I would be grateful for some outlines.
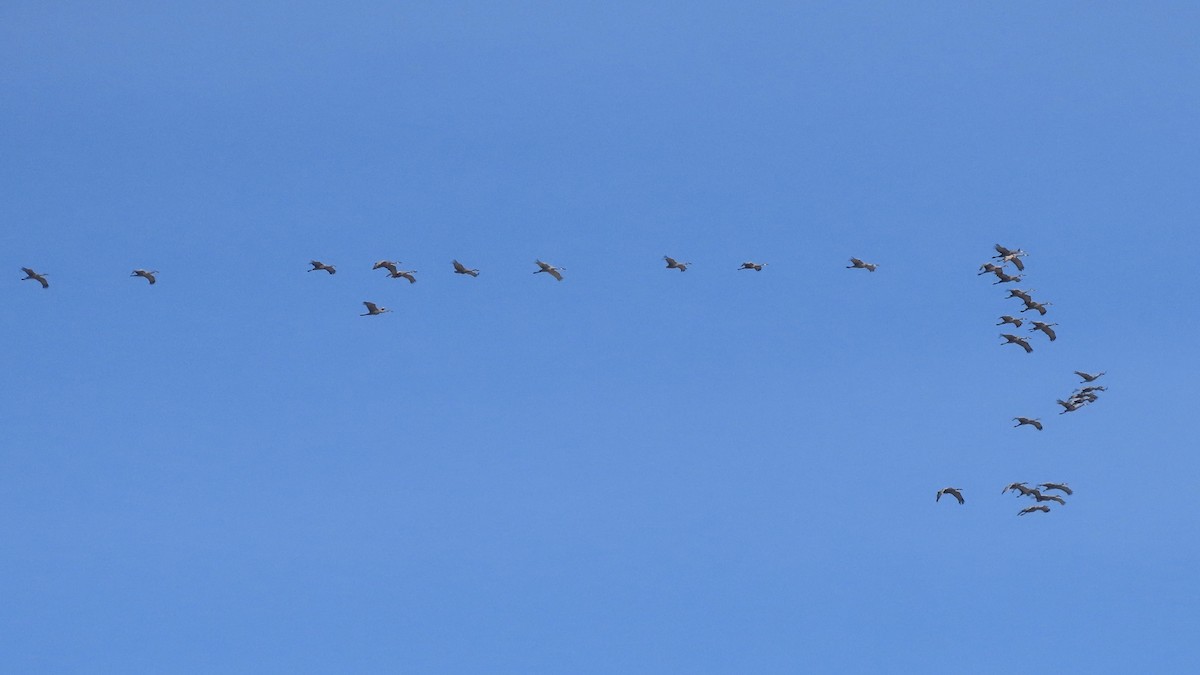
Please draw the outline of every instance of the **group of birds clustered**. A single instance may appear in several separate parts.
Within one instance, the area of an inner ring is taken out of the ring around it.
[[[1030,488],[1026,482],[1016,482],[1003,487],[1002,494],[1012,491],[1019,497],[1030,497],[1037,503],[1022,509],[1017,514],[1021,516],[1036,512],[1048,513],[1051,509],[1045,502],[1054,502],[1064,506],[1066,502],[1062,495],[1046,494],[1037,488],[1044,488],[1045,492],[1057,491],[1068,497],[1074,493],[1066,483],[1045,482]],[[980,268],[979,275],[994,274],[998,280],[993,285],[1020,282],[1024,275],[1025,265],[1022,259],[1028,254],[1020,249],[1011,249],[995,243],[995,262],[986,262]],[[1084,386],[1076,389],[1066,400],[1058,399],[1057,403],[1065,409],[1058,414],[1074,412],[1085,406],[1098,400],[1099,393],[1106,391],[1106,386],[1092,384],[1105,372],[1093,373],[1075,371]],[[1000,316],[998,326],[1011,325],[1019,329],[1026,323],[1030,324],[1030,332],[1043,332],[1052,343],[1058,338],[1052,327],[1058,324],[1007,315]],[[1053,303],[1035,301],[1031,294],[1034,289],[1013,289],[1008,291],[1008,298],[1019,298],[1026,306],[1018,312],[1037,311],[1043,318],[1047,313],[1046,307]],[[1026,353],[1032,353],[1033,348],[1028,339],[1014,334],[1002,333],[1003,344],[1015,344],[1023,348]],[[947,495],[956,499],[959,504],[964,504],[961,488],[948,487],[937,491],[935,502],[940,500],[941,496]],[[1012,418],[1018,423],[1013,427],[1031,426],[1040,431],[1044,428],[1040,418],[1019,417]],[[1017,274],[1008,274],[1008,264],[1016,268]]]
[[[1019,282],[1024,276],[1025,265],[1022,259],[1028,254],[1020,249],[1010,249],[996,243],[994,259],[981,265],[979,275],[994,274],[998,279],[993,285]],[[1021,516],[1035,512],[1049,512],[1051,507],[1041,502],[1054,502],[1065,506],[1063,496],[1046,494],[1037,488],[1044,488],[1046,492],[1057,491],[1069,496],[1073,493],[1066,483],[1047,482],[1031,488],[1024,481],[1007,485],[1001,494],[1011,491],[1021,497],[1032,497],[1038,503],[1018,511]],[[1100,392],[1105,392],[1107,387],[1091,384],[1105,372],[1093,374],[1075,370],[1085,386],[1077,389],[1066,399],[1056,400],[1064,409],[1060,414],[1073,412],[1097,400]],[[1058,338],[1052,327],[1058,324],[1004,314],[997,325],[1011,325],[1019,329],[1026,323],[1030,324],[1030,332],[1042,332],[1053,342]],[[1035,301],[1032,296],[1033,289],[1011,289],[1006,298],[1019,298],[1026,305],[1019,313],[1035,311],[1044,318],[1051,303]],[[389,278],[402,279],[415,284],[417,271],[400,269],[401,261],[379,260],[371,268],[385,270]],[[560,282],[564,279],[562,272],[566,270],[538,259],[534,262],[538,268],[533,274],[545,273]],[[1034,349],[1028,339],[1014,334],[1002,333],[1004,344],[1016,344],[1030,354]],[[961,488],[947,487],[937,491],[935,502],[945,494],[955,498],[959,504],[965,503]],[[371,301],[363,301],[366,312],[360,316],[375,316],[392,311]],[[847,269],[864,269],[873,273],[879,265],[851,257]],[[685,272],[692,263],[679,261],[669,256],[663,256],[667,269]],[[481,273],[453,259],[452,264],[454,274],[476,277]],[[44,289],[49,287],[46,276],[24,266],[25,279],[39,282]],[[322,271],[332,275],[337,271],[335,266],[311,259],[309,272]],[[144,278],[151,285],[156,284],[158,271],[135,269],[130,276]],[[1044,428],[1039,418],[1015,417],[1016,427],[1028,425],[1040,431]],[[736,269],[761,272],[767,263],[748,261]],[[1017,274],[1009,274],[1008,264],[1016,268]]]

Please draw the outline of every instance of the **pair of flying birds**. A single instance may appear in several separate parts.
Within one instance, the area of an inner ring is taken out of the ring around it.
[[[49,288],[49,284],[45,274],[41,274],[30,268],[22,266],[21,270],[27,275],[21,280],[34,280],[41,284],[43,289]],[[154,275],[158,274],[157,270],[153,271],[149,271],[142,269],[137,269],[132,272],[130,276],[146,278],[151,285],[156,284],[156,278]]]

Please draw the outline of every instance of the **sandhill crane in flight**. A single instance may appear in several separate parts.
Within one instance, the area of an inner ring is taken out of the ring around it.
[[[666,269],[678,269],[682,272],[686,271],[688,266],[693,264],[690,262],[680,262],[669,256],[664,256],[663,258],[666,262]]]
[[[1031,493],[1031,489],[1027,487],[1025,482],[1021,482],[1017,483],[1012,483],[1006,486],[1002,491],[1002,495],[1010,490],[1019,493],[1018,496],[1024,496]]]
[[[384,269],[393,274],[397,273],[400,261],[379,260],[373,265],[372,270],[380,269]]]
[[[1058,503],[1061,505],[1065,505],[1065,500],[1061,497],[1054,495],[1045,495],[1040,493],[1034,495],[1037,502],[1053,501]]]
[[[1034,350],[1025,338],[1009,334],[1001,334],[1001,337],[1005,338],[1006,341],[1001,344],[1016,344],[1022,347],[1027,353],[1031,353]]]
[[[1024,271],[1025,267],[1023,262],[1020,260],[1020,256],[1014,255],[1010,255],[1006,256],[999,256],[999,258],[1003,264],[1011,262],[1020,271]]]
[[[336,270],[334,266],[325,264],[321,261],[313,260],[309,263],[313,266],[308,272],[317,271],[326,271],[331,275],[336,273]]]
[[[1077,390],[1077,393],[1083,395],[1099,391],[1099,392],[1103,392],[1107,391],[1107,387],[1103,386],[1087,386]]]
[[[37,272],[30,268],[22,267],[21,270],[27,275],[21,279],[24,280],[34,280],[40,283],[43,289],[48,288],[49,284],[44,275]]]
[[[1043,430],[1043,426],[1039,419],[1035,418],[1019,417],[1012,418],[1019,423],[1013,427],[1014,428],[1025,425],[1033,426],[1036,430],[1040,431]]]
[[[1046,323],[1038,321],[1031,321],[1032,325],[1031,332],[1040,330],[1048,336],[1051,342],[1056,340],[1056,334],[1051,327],[1058,324],[1054,323]]]
[[[940,501],[940,497],[944,494],[952,496],[957,500],[959,504],[963,504],[965,501],[961,493],[961,488],[947,487],[938,491],[934,502]]]
[[[365,301],[362,303],[366,308],[368,312],[359,316],[376,316],[384,313],[391,312],[391,310],[387,308],[377,306],[374,302]]]
[[[158,271],[149,271],[142,269],[136,269],[131,273],[130,277],[142,277],[148,280],[150,285],[154,285],[156,282],[156,278],[154,275],[158,273]]]
[[[1063,492],[1068,495],[1072,495],[1073,491],[1068,487],[1066,483],[1044,483],[1039,485],[1039,487],[1043,487],[1047,490],[1058,490]]]
[[[1080,391],[1072,394],[1068,400],[1078,405],[1082,405],[1088,403],[1092,403],[1098,400],[1098,395],[1091,391],[1086,392]]]
[[[464,275],[468,275],[472,277],[476,277],[480,274],[478,269],[469,269],[456,260],[452,260],[452,264],[454,268],[454,273]]]
[[[565,271],[566,268],[556,267],[548,263],[542,261],[539,259],[534,262],[541,268],[532,274],[543,273],[547,273],[559,281],[563,281],[563,277],[560,271]]]
[[[1026,290],[1020,289],[1011,289],[1007,291],[1009,294],[1006,299],[1015,297],[1020,299],[1025,302],[1028,302],[1032,300],[1031,293],[1037,289],[1030,289]]]
[[[402,270],[397,270],[389,273],[389,278],[402,278],[407,279],[410,283],[416,283],[415,273],[418,271],[414,270],[410,271]]]
[[[1027,253],[1021,249],[1009,249],[999,244],[995,244],[994,247],[998,254],[992,258],[1004,260],[1011,258],[1018,258],[1027,255]]]
[[[1046,307],[1051,305],[1051,302],[1046,302],[1042,303],[1035,301],[1030,298],[1025,300],[1025,308],[1019,311],[1023,312],[1031,310],[1037,310],[1042,317],[1047,313]]]
[[[1106,370],[1095,374],[1091,374],[1081,371],[1074,371],[1074,373],[1082,378],[1081,382],[1089,383],[1094,381],[1105,374],[1106,374]]]
[[[1064,410],[1058,414],[1064,414],[1078,410],[1081,403],[1076,401],[1073,399],[1069,401],[1060,400],[1055,401],[1060,405],[1064,407]]]
[[[993,272],[998,279],[998,281],[992,283],[995,285],[1004,283],[1019,282],[1023,276],[1022,274],[1012,275],[1007,274],[1001,267]]]
[[[747,270],[762,271],[763,267],[767,266],[769,263],[757,263],[749,261],[743,263],[737,270]]]
[[[1003,267],[990,262],[986,262],[980,266],[980,270],[977,275],[982,275],[992,273],[994,273],[999,270],[1003,270]]]
[[[1015,317],[1008,315],[1004,315],[1000,317],[1001,321],[995,325],[997,326],[1007,324],[1011,324],[1018,328],[1020,328],[1025,320],[1020,318]]]
[[[1035,512],[1050,513],[1050,507],[1043,505],[1036,505],[1027,507],[1019,512],[1018,515],[1021,516]]]
[[[867,263],[860,259],[852,257],[850,260],[851,265],[847,266],[847,269],[866,269],[870,272],[873,272],[877,269],[878,265],[873,263]]]

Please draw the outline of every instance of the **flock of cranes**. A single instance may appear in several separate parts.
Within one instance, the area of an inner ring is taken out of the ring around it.
[[[1026,252],[1020,249],[1010,249],[996,243],[994,259],[981,265],[979,274],[994,274],[998,280],[992,285],[1018,282],[1024,277]],[[1074,371],[1086,386],[1077,389],[1066,399],[1056,400],[1064,409],[1060,414],[1077,411],[1082,407],[1095,402],[1106,387],[1091,383],[1105,374]],[[1001,493],[1012,491],[1023,497],[1032,497],[1039,503],[1021,510],[1018,515],[1050,511],[1050,506],[1040,503],[1051,501],[1065,506],[1065,501],[1061,496],[1049,495],[1022,482],[1007,485]],[[1003,314],[997,326],[1010,325],[1018,329],[1026,323],[1030,324],[1030,332],[1042,332],[1052,343],[1058,338],[1052,327],[1058,324]],[[400,269],[401,261],[379,260],[371,268],[386,270],[388,278],[405,279],[411,284],[416,282],[417,271]],[[1035,311],[1045,317],[1050,302],[1036,302],[1031,295],[1034,290],[1011,289],[1006,298],[1019,298],[1026,305],[1020,312]],[[565,269],[537,259],[534,274],[544,273],[561,282]],[[1017,344],[1028,354],[1034,350],[1027,337],[1002,332],[1003,344]],[[50,288],[46,275],[27,267],[21,267],[25,275],[22,279],[36,281],[45,289]],[[935,502],[944,495],[954,498],[960,505],[965,503],[961,488],[946,487],[937,491]],[[1040,432],[1044,429],[1040,418],[1013,417],[1014,427],[1031,426]],[[393,311],[374,302],[363,301],[366,312],[359,316],[376,316]],[[337,274],[336,266],[311,259],[309,272],[325,272],[330,275]],[[669,256],[663,256],[667,269],[686,272],[693,263],[680,261]],[[467,267],[457,260],[452,260],[453,273],[473,277],[479,277],[480,270]],[[846,269],[863,269],[873,273],[879,265],[851,257]],[[151,286],[156,283],[157,270],[135,269],[129,276],[145,278]],[[1068,496],[1074,493],[1065,483],[1042,483],[1037,487],[1059,491]],[[769,263],[745,261],[736,270],[761,272]],[[1009,274],[1006,267],[1011,264],[1018,274]]]
[[[992,274],[998,279],[993,285],[1018,282],[1024,277],[1025,263],[1021,260],[1028,254],[1020,249],[1010,249],[1000,244],[995,244],[996,255],[979,267],[979,275]],[[1071,412],[1096,401],[1099,393],[1106,391],[1107,387],[1091,384],[1105,372],[1093,374],[1082,371],[1074,371],[1086,386],[1076,389],[1066,400],[1060,399],[1056,402],[1065,409],[1059,414]],[[1049,513],[1050,506],[1041,502],[1054,502],[1064,506],[1066,502],[1062,496],[1045,494],[1037,488],[1029,488],[1024,482],[1008,484],[1001,493],[1012,491],[1023,497],[1032,497],[1038,503],[1021,510],[1017,515],[1021,516],[1036,512]],[[1001,316],[997,326],[1010,325],[1018,329],[1026,323],[1030,323],[1030,332],[1042,332],[1052,343],[1058,339],[1052,327],[1058,324],[1005,314]],[[1008,292],[1007,298],[1019,298],[1026,306],[1019,312],[1036,311],[1041,316],[1046,316],[1050,302],[1035,301],[1031,295],[1033,290],[1013,289]],[[1027,353],[1033,353],[1033,346],[1026,337],[1002,332],[1003,345],[1012,344],[1019,346]],[[1040,418],[1018,416],[1011,419],[1016,422],[1015,427],[1030,426],[1041,432],[1044,427]],[[965,503],[961,488],[947,487],[937,491],[935,501],[946,495],[955,498],[960,505]],[[1069,496],[1074,493],[1065,483],[1043,483],[1038,486],[1048,491],[1055,490]],[[853,267],[868,267],[864,262],[853,260]],[[1007,266],[1011,265],[1016,268],[1017,274],[1009,274]]]

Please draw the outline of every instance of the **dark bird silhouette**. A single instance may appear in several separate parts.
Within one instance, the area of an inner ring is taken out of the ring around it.
[[[686,271],[688,266],[693,264],[689,262],[679,262],[669,256],[664,256],[664,260],[666,261],[666,269],[678,269],[682,272]]]
[[[1051,495],[1044,495],[1040,493],[1034,496],[1037,502],[1052,501],[1059,503],[1061,505],[1065,505],[1065,500],[1059,496]]]
[[[741,267],[738,268],[738,270],[747,270],[762,271],[763,267],[767,266],[769,263],[757,263],[748,261],[743,263],[742,263]]]
[[[1039,419],[1023,417],[1015,417],[1014,420],[1019,423],[1013,427],[1018,427],[1024,425],[1028,425],[1032,426],[1039,431],[1043,430],[1043,426]]]
[[[1044,483],[1039,485],[1047,490],[1058,490],[1063,492],[1068,495],[1073,495],[1073,491],[1068,487],[1066,483]]]
[[[32,269],[27,267],[22,267],[21,270],[27,275],[21,279],[24,280],[34,280],[40,283],[43,289],[47,289],[49,286],[48,282],[43,274],[39,274]]]
[[[991,273],[995,273],[997,270],[1003,270],[1002,265],[997,265],[990,262],[986,262],[980,266],[979,271],[976,275],[982,275]]]
[[[564,280],[561,271],[567,270],[564,268],[556,267],[540,260],[534,260],[540,269],[534,272],[534,274],[541,273],[547,273],[559,281]]]
[[[365,301],[362,303],[366,308],[368,312],[359,316],[376,316],[384,313],[391,312],[391,310],[387,308],[377,306],[374,302]]]
[[[1051,305],[1053,303],[1047,302],[1042,303],[1029,299],[1025,301],[1025,308],[1019,311],[1023,312],[1033,310],[1039,311],[1039,315],[1044,316],[1047,312],[1046,307]]]
[[[1006,342],[1001,344],[1016,344],[1022,347],[1027,353],[1031,353],[1033,349],[1028,342],[1022,337],[1009,334],[1001,334],[1001,337],[1005,338]]]
[[[452,263],[456,274],[468,275],[476,278],[479,274],[479,269],[468,269],[457,260],[453,260]]]
[[[1017,492],[1021,496],[1029,495],[1032,490],[1026,486],[1026,482],[1021,482],[1017,483],[1012,483],[1008,485],[1002,490],[1002,494],[1011,491]]]
[[[1003,268],[998,268],[993,272],[998,279],[998,281],[992,283],[995,285],[1005,283],[1017,282],[1021,280],[1023,276],[1022,274],[1010,275],[1005,272]]]
[[[386,270],[391,274],[396,274],[398,270],[398,266],[401,261],[380,260],[375,263],[372,268],[373,270],[382,268]]]
[[[149,271],[142,269],[136,269],[131,273],[130,277],[141,277],[147,279],[150,285],[154,285],[156,282],[156,278],[154,275],[158,273],[158,271]]]
[[[1032,300],[1031,294],[1035,289],[1030,289],[1026,290],[1020,289],[1011,289],[1007,291],[1009,294],[1006,299],[1015,297],[1020,299],[1024,302],[1028,302]]]
[[[313,260],[309,263],[313,266],[308,272],[317,271],[326,271],[331,275],[336,273],[336,270],[334,266],[325,264],[317,260]]]
[[[964,503],[964,499],[961,493],[961,488],[947,487],[938,491],[936,496],[935,501],[940,501],[940,497],[944,494],[954,497],[960,505]]]
[[[1035,512],[1050,513],[1050,507],[1043,505],[1036,505],[1034,506],[1030,506],[1023,509],[1017,515],[1021,516]]]
[[[410,271],[402,270],[397,270],[388,273],[390,278],[403,278],[407,280],[411,283],[416,283],[415,275],[418,271],[414,270]]]
[[[1025,320],[1008,315],[1004,315],[1000,317],[1001,321],[995,325],[999,326],[1000,325],[1011,324],[1018,328],[1021,327]]]
[[[1090,374],[1085,372],[1079,371],[1074,371],[1074,373],[1082,378],[1082,382],[1089,383],[1094,381],[1105,374],[1106,374],[1106,370],[1095,374]]]
[[[1064,401],[1060,399],[1055,402],[1064,407],[1064,410],[1058,414],[1064,414],[1078,410],[1080,404],[1076,402],[1072,401]]]
[[[851,265],[847,266],[848,269],[866,269],[870,272],[873,272],[877,269],[878,265],[873,263],[867,263],[860,259],[852,257],[850,259]]]
[[[1040,331],[1044,333],[1049,337],[1050,341],[1056,341],[1056,334],[1051,327],[1057,325],[1056,323],[1046,323],[1039,321],[1031,321],[1032,326],[1031,331]]]

